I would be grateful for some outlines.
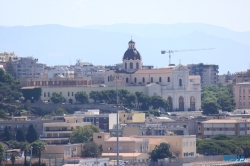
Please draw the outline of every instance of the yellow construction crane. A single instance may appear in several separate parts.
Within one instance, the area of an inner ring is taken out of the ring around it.
[[[195,49],[181,50],[169,50],[165,51],[167,50],[163,50],[162,49],[161,54],[169,53],[169,65],[171,65],[171,54],[175,52],[179,52],[192,51],[208,50],[214,49],[216,48],[203,48],[201,49]]]

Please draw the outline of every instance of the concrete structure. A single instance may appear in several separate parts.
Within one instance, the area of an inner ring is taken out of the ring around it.
[[[133,123],[136,122],[134,123],[139,122],[145,122],[145,113],[141,113],[137,112],[126,113],[125,111],[119,111],[119,124]]]
[[[185,157],[195,157],[196,155],[196,136],[194,135],[188,135],[186,136],[143,136],[123,137],[119,137],[119,152],[122,153],[146,153],[150,152],[154,149],[156,145],[158,145],[163,142],[169,143],[170,145],[170,149],[174,155],[175,155],[180,158]],[[93,138],[94,142],[100,145],[103,145],[103,152],[106,153],[112,153],[116,152],[116,138],[114,137],[110,137],[109,133],[94,133]]]
[[[236,105],[236,109],[249,109],[250,107],[250,82],[245,82],[241,83],[237,83],[236,85],[233,85],[233,89],[232,87],[234,101]]]
[[[188,68],[180,64],[177,66],[167,66],[166,68],[154,69],[142,69],[142,58],[140,54],[135,47],[135,42],[131,40],[128,44],[129,46],[123,57],[123,63],[122,68],[117,68],[106,72],[104,80],[106,86],[111,87],[119,86],[120,87],[132,86],[141,87],[147,87],[145,94],[152,96],[152,95],[156,95],[160,96],[169,101],[172,110],[187,111],[188,109],[195,110],[199,110],[201,106],[200,95],[201,90],[200,81],[200,76],[190,76]]]
[[[38,135],[39,136],[43,134],[43,125],[46,123],[51,123],[62,122],[62,120],[42,120],[40,119],[30,120],[26,117],[14,117],[10,120],[0,120],[0,131],[1,135],[3,135],[5,127],[7,126],[9,131],[11,134],[13,138],[14,141],[17,129],[20,128],[23,130],[23,131],[25,135],[28,131],[29,125],[32,124],[36,130]]]
[[[218,84],[219,79],[218,76],[219,70],[218,72],[219,67],[218,65],[210,64],[205,64],[201,63],[199,64],[188,64],[187,66],[189,70],[189,74],[192,75],[199,75],[201,78],[201,82],[202,86],[210,85],[214,85]]]
[[[250,134],[250,119],[213,119],[207,121],[201,122],[201,129],[200,127],[201,133],[201,138],[210,138],[218,134],[223,134],[231,136],[248,135]]]
[[[73,157],[80,157],[81,152],[83,149],[83,144],[63,144],[61,145],[46,145],[45,147],[45,151],[42,151],[42,158],[50,159],[48,158],[54,159],[55,157],[59,158],[63,158],[65,159]]]
[[[8,52],[10,53],[4,52],[2,53],[0,53],[0,63],[5,63],[10,61],[10,60],[14,62],[15,61],[19,58],[14,54],[16,53],[12,52]]]
[[[12,63],[14,67],[16,76],[16,78],[40,78],[44,77],[43,73],[44,73],[45,64],[38,63],[38,59],[34,59],[33,57],[20,57],[18,60]]]
[[[47,73],[48,78],[54,78],[58,76],[65,78],[74,78],[74,70],[72,70],[67,66],[59,65],[61,66],[55,66],[48,69],[46,70],[48,70]]]

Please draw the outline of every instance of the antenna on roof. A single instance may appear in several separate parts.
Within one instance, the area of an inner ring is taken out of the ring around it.
[[[131,39],[132,41],[132,37],[131,35]]]

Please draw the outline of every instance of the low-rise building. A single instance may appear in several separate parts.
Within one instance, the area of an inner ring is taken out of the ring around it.
[[[201,122],[201,129],[200,127],[201,133],[201,139],[210,138],[218,134],[222,134],[230,136],[249,135],[250,133],[250,119],[212,119],[207,121]]]
[[[145,122],[145,113],[135,112],[128,113],[124,111],[119,111],[119,124],[133,123],[136,122],[134,123],[139,122]]]
[[[91,123],[89,122],[81,122],[83,121],[77,122],[79,121],[70,122],[66,120],[65,121],[65,122],[48,123],[44,123],[43,126],[43,133],[41,137],[40,136],[40,140],[45,142],[50,145],[51,144],[66,144],[70,143],[70,135],[74,129],[77,129],[78,127],[82,127],[86,125],[91,125]]]

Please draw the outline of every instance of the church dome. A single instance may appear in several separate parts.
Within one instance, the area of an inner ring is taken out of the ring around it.
[[[132,39],[131,42],[130,40],[128,44],[129,46],[129,47],[125,53],[124,52],[123,60],[141,60],[141,56],[139,52],[138,52],[135,47],[135,43]]]
[[[124,53],[123,60],[141,60],[141,56],[139,52],[135,49],[129,49]]]

